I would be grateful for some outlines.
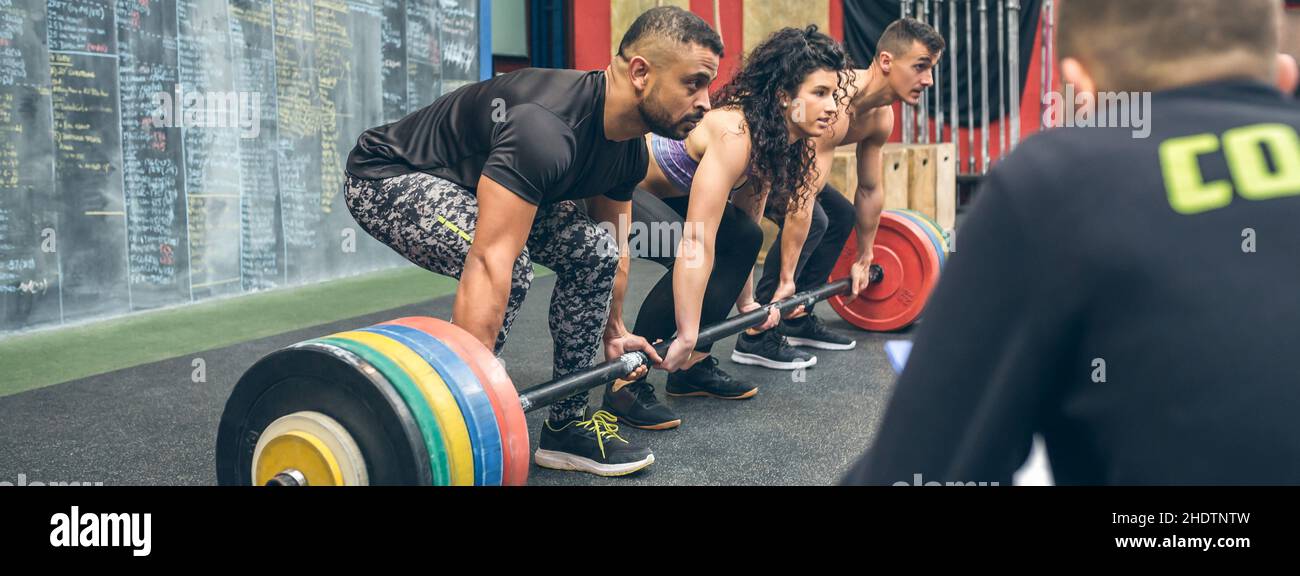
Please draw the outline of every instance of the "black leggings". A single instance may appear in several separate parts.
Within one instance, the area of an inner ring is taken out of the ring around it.
[[[809,231],[797,264],[795,274],[796,292],[802,292],[821,286],[827,282],[837,260],[856,222],[854,206],[836,189],[827,183],[818,195]],[[777,238],[766,259],[761,277],[755,288],[755,300],[762,304],[768,303],[775,293],[778,284],[781,261],[781,233]],[[772,217],[773,221],[783,229],[784,219]],[[807,306],[807,312],[812,313],[812,306]]]
[[[665,246],[676,247],[685,222],[689,197],[685,196],[662,199],[638,188],[633,195],[632,220],[644,226],[633,226],[629,239],[632,255],[659,263],[669,269],[646,297],[638,313],[633,332],[651,341],[671,338],[677,331],[673,290],[674,264],[676,259],[671,250],[661,250]],[[744,284],[750,277],[763,240],[762,229],[751,217],[729,202],[724,210],[714,244],[715,248],[713,266],[704,296],[700,324],[701,329],[724,320],[732,309]],[[669,241],[664,230],[676,230],[677,236]],[[709,352],[712,344],[696,347],[699,352]]]

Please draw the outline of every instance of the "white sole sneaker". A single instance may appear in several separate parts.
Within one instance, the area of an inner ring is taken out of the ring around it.
[[[767,368],[781,370],[793,370],[810,367],[817,363],[817,359],[815,356],[806,361],[784,362],[777,361],[764,357],[758,355],[733,351],[731,358],[732,362],[740,364],[760,366]]]
[[[856,340],[847,344],[837,344],[826,342],[795,337],[787,337],[787,341],[790,345],[827,350],[841,351],[854,349],[856,345]]]
[[[558,470],[579,471],[607,477],[627,475],[645,468],[654,463],[655,459],[653,454],[648,455],[645,459],[639,461],[621,464],[601,464],[593,460],[568,453],[539,449],[534,454],[534,462],[541,467]]]

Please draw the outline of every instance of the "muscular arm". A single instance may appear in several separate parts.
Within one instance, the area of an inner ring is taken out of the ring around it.
[[[470,333],[490,350],[494,350],[496,339],[502,325],[511,287],[514,263],[523,251],[537,208],[490,178],[482,176],[477,187],[479,214],[476,232],[465,262],[453,309],[453,322]]]
[[[854,194],[858,256],[858,265],[864,268],[869,267],[874,256],[873,251],[874,241],[884,204],[882,150],[888,139],[893,125],[893,114],[891,109],[885,108],[871,120],[872,127],[869,133],[857,146],[857,168],[858,184]]]

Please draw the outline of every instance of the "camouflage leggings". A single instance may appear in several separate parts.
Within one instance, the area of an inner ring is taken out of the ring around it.
[[[571,200],[539,206],[525,248],[514,264],[508,303],[494,352],[500,355],[510,329],[534,277],[532,263],[540,263],[558,274],[550,305],[549,322],[553,342],[554,378],[590,367],[601,350],[601,337],[605,326],[617,265],[617,253],[603,249],[612,241],[607,232],[596,225]],[[459,279],[478,220],[478,202],[474,193],[445,180],[421,172],[376,181],[348,177],[345,199],[350,212],[366,232],[412,262],[433,272]],[[560,421],[583,416],[588,400],[585,391],[551,406],[551,420]]]

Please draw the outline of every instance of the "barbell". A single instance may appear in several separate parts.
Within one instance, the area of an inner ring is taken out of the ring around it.
[[[502,365],[476,338],[449,322],[427,317],[405,317],[363,328],[299,342],[264,356],[243,374],[228,399],[219,424],[216,448],[217,477],[220,485],[524,485],[528,479],[530,445],[525,413],[618,379],[649,363],[648,355],[638,351],[518,392]],[[705,328],[697,336],[697,345],[706,345],[763,322],[773,307],[783,313],[827,299],[847,321],[869,330],[890,330],[908,326],[919,316],[947,253],[942,232],[922,216],[893,210],[883,213],[875,244],[869,284],[855,300],[848,300],[848,269],[856,257],[856,238],[849,237],[829,283]],[[657,343],[656,351],[663,356],[672,342]]]

